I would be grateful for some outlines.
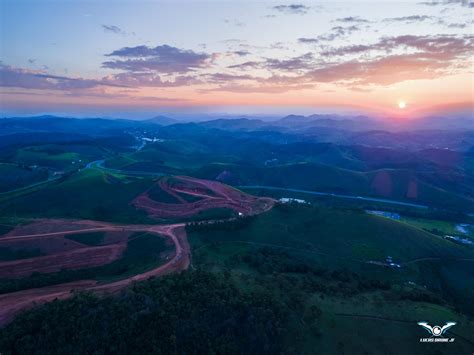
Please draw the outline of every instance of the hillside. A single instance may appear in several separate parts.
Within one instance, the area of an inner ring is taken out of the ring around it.
[[[358,196],[371,196],[424,204],[462,211],[474,211],[474,201],[468,197],[456,194],[450,191],[429,184],[411,171],[403,169],[384,169],[367,172],[359,172],[321,164],[307,163],[298,163],[266,167],[258,167],[249,165],[227,164],[214,164],[203,167],[195,172],[196,176],[208,179],[215,179],[230,184],[243,186],[248,185],[275,186],[273,187],[293,188]]]

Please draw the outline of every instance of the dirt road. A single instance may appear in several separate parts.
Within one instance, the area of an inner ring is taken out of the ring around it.
[[[111,283],[101,284],[93,280],[87,280],[21,291],[0,295],[0,326],[7,324],[20,312],[39,304],[58,299],[64,299],[70,297],[74,291],[91,291],[105,293],[115,292],[128,286],[134,282],[185,270],[190,266],[190,249],[187,239],[184,223],[161,225],[115,225],[111,223],[87,220],[39,220],[34,224],[19,226],[0,238],[0,243],[5,242],[32,240],[38,240],[42,238],[62,238],[66,235],[89,232],[117,232],[144,232],[153,233],[168,238],[174,245],[175,251],[173,257],[163,265],[143,273]],[[158,184],[163,190],[176,198],[180,203],[173,204],[157,202],[151,199],[146,192],[134,200],[133,204],[137,207],[145,209],[151,216],[160,217],[184,217],[194,215],[201,211],[213,208],[229,208],[244,215],[252,215],[261,213],[271,209],[276,201],[270,198],[263,198],[252,196],[218,182],[197,179],[183,176],[173,178],[178,186],[172,186],[162,180]],[[55,271],[54,261],[62,260],[63,264],[72,268],[78,263],[81,267],[90,267],[84,260],[69,261],[67,256],[81,251],[69,251],[62,256],[50,256],[33,258],[29,260],[20,260],[11,262],[2,271],[8,275],[15,275],[14,271],[7,268],[17,265],[21,276],[26,275],[34,268],[41,269],[41,262],[47,261],[42,270],[48,272]],[[94,260],[96,266],[105,260],[110,260],[118,256],[123,251],[123,247],[115,247],[110,254],[110,247],[102,247],[88,248],[99,252]],[[186,202],[178,193],[202,197],[202,201]],[[109,254],[105,253],[108,249]]]
[[[71,296],[74,291],[91,291],[107,293],[115,292],[137,281],[145,280],[151,277],[156,277],[175,272],[181,271],[187,269],[190,263],[190,248],[186,238],[185,225],[181,223],[168,225],[146,226],[124,225],[116,226],[110,225],[105,227],[95,228],[89,228],[66,233],[77,233],[86,231],[101,230],[119,230],[140,231],[152,233],[167,237],[172,241],[175,247],[175,254],[168,262],[152,270],[118,281],[106,284],[99,284],[94,280],[86,280],[26,290],[0,295],[0,327],[12,321],[17,314],[32,307],[57,299],[65,299]],[[35,235],[28,235],[27,238],[40,237],[51,235],[51,233],[44,233]],[[22,238],[22,236],[17,236],[14,238]],[[59,232],[54,232],[53,236]]]
[[[231,209],[243,215],[250,215],[264,212],[268,206],[272,207],[275,201],[271,198],[257,197],[242,192],[236,189],[218,182],[198,179],[185,176],[175,176],[172,184],[168,181],[162,180],[157,183],[158,188],[165,193],[175,198],[177,202],[173,203],[155,200],[151,198],[148,190],[133,200],[132,203],[135,207],[146,211],[148,215],[157,218],[184,218],[193,216],[203,211],[216,208]],[[201,198],[199,200],[191,202],[186,201],[180,194]]]

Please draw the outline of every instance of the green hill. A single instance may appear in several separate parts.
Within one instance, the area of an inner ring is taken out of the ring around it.
[[[290,325],[286,325],[287,334],[296,352],[311,352],[316,348],[323,353],[345,353],[356,354],[379,353],[382,348],[386,354],[409,353],[430,354],[430,350],[419,343],[419,338],[427,335],[415,323],[421,320],[442,323],[452,319],[459,324],[456,334],[456,347],[439,349],[439,354],[455,352],[463,353],[472,348],[474,325],[471,318],[474,310],[470,301],[474,295],[474,276],[473,269],[474,249],[457,245],[439,237],[402,223],[360,212],[322,208],[309,205],[292,205],[278,205],[266,214],[233,222],[209,225],[190,225],[188,229],[195,269],[226,273],[228,278],[237,280],[238,285],[247,290],[268,290],[288,307]],[[393,267],[368,263],[373,260],[384,264],[387,256],[402,267]],[[294,339],[299,339],[295,346]]]
[[[153,179],[149,177],[126,177],[107,173],[94,169],[88,169],[74,174],[51,184],[37,191],[3,201],[0,207],[0,214],[4,216],[19,216],[35,218],[44,217],[55,217],[91,219],[138,223],[143,222],[149,222],[144,213],[137,210],[129,204],[133,199],[153,184]]]
[[[329,268],[333,270],[344,268],[361,276],[401,285],[412,283],[426,287],[442,297],[457,301],[474,314],[474,309],[470,303],[462,302],[469,295],[474,296],[474,274],[472,268],[474,257],[474,249],[453,243],[443,238],[399,222],[361,212],[325,208],[324,207],[293,205],[279,205],[269,212],[257,217],[242,228],[220,229],[219,225],[205,226],[202,230],[192,231],[189,236],[193,251],[193,259],[196,264],[220,268],[224,265],[233,267],[247,269],[239,263],[231,264],[239,259],[237,255],[264,247],[274,248],[294,255],[300,260],[305,260],[315,267]],[[388,267],[386,260],[387,256],[402,267]],[[463,282],[453,282],[463,277]]]
[[[359,172],[322,164],[306,163],[297,163],[267,167],[238,164],[211,164],[203,167],[194,173],[197,177],[208,179],[215,179],[232,185],[258,185],[319,191],[358,196],[369,196],[423,204],[465,212],[474,211],[474,200],[432,185],[418,177],[415,173],[402,169],[384,169],[367,172]]]

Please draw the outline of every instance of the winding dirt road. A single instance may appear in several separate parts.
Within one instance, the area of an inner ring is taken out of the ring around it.
[[[24,241],[28,240],[32,241],[47,237],[52,238],[62,238],[66,235],[89,232],[148,232],[168,238],[174,245],[174,256],[164,264],[154,269],[111,283],[101,284],[94,280],[86,280],[21,291],[0,295],[0,326],[4,325],[13,320],[18,313],[34,306],[58,299],[64,299],[69,297],[76,291],[92,291],[102,293],[108,293],[115,292],[135,282],[187,269],[190,264],[190,247],[188,243],[184,223],[179,223],[163,225],[115,225],[111,223],[87,220],[41,220],[33,224],[20,226],[0,238],[0,243]],[[151,217],[183,217],[195,215],[201,211],[213,208],[230,208],[245,215],[252,215],[265,212],[272,208],[276,200],[269,198],[256,197],[214,181],[202,180],[184,176],[173,177],[177,186],[170,186],[163,180],[157,183],[164,191],[169,193],[182,203],[173,204],[165,203],[160,203],[150,199],[147,192],[141,195],[132,202],[136,207],[145,209]],[[13,261],[7,264],[7,269],[3,269],[5,273],[14,275],[16,268],[21,271],[20,276],[37,269],[48,272],[55,271],[58,266],[64,265],[74,268],[78,262],[81,267],[87,267],[82,260],[73,262],[67,258],[72,253],[81,253],[81,251],[69,251],[61,256],[54,255]],[[116,248],[118,253],[113,253],[107,258],[102,254],[94,261],[98,265],[102,260],[106,262],[120,253],[124,245]],[[202,197],[202,200],[195,202],[186,202],[178,193]],[[46,261],[46,266],[41,270],[41,261]],[[100,250],[101,247],[81,249]],[[211,224],[216,221],[206,221]],[[113,248],[109,246],[101,249]],[[0,278],[2,269],[0,264]]]
[[[175,249],[174,256],[164,264],[156,268],[143,273],[125,279],[110,283],[104,284],[100,284],[94,280],[86,280],[26,290],[0,295],[0,327],[12,321],[17,314],[23,311],[38,305],[58,299],[65,299],[73,295],[74,291],[90,291],[106,293],[112,293],[124,288],[137,281],[142,281],[152,277],[156,277],[168,274],[172,272],[177,272],[188,269],[190,262],[190,248],[187,241],[184,222],[177,224],[149,226],[125,225],[110,225],[66,232],[43,233],[39,234],[22,236],[8,237],[9,238],[37,238],[54,235],[61,235],[74,233],[100,231],[111,231],[124,230],[136,232],[148,232],[167,237],[173,242]],[[101,221],[96,223],[101,226]]]

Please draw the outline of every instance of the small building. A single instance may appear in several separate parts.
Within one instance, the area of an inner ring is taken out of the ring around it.
[[[302,199],[292,198],[283,197],[279,199],[280,202],[285,203],[298,203],[305,204],[310,203],[305,200]]]

